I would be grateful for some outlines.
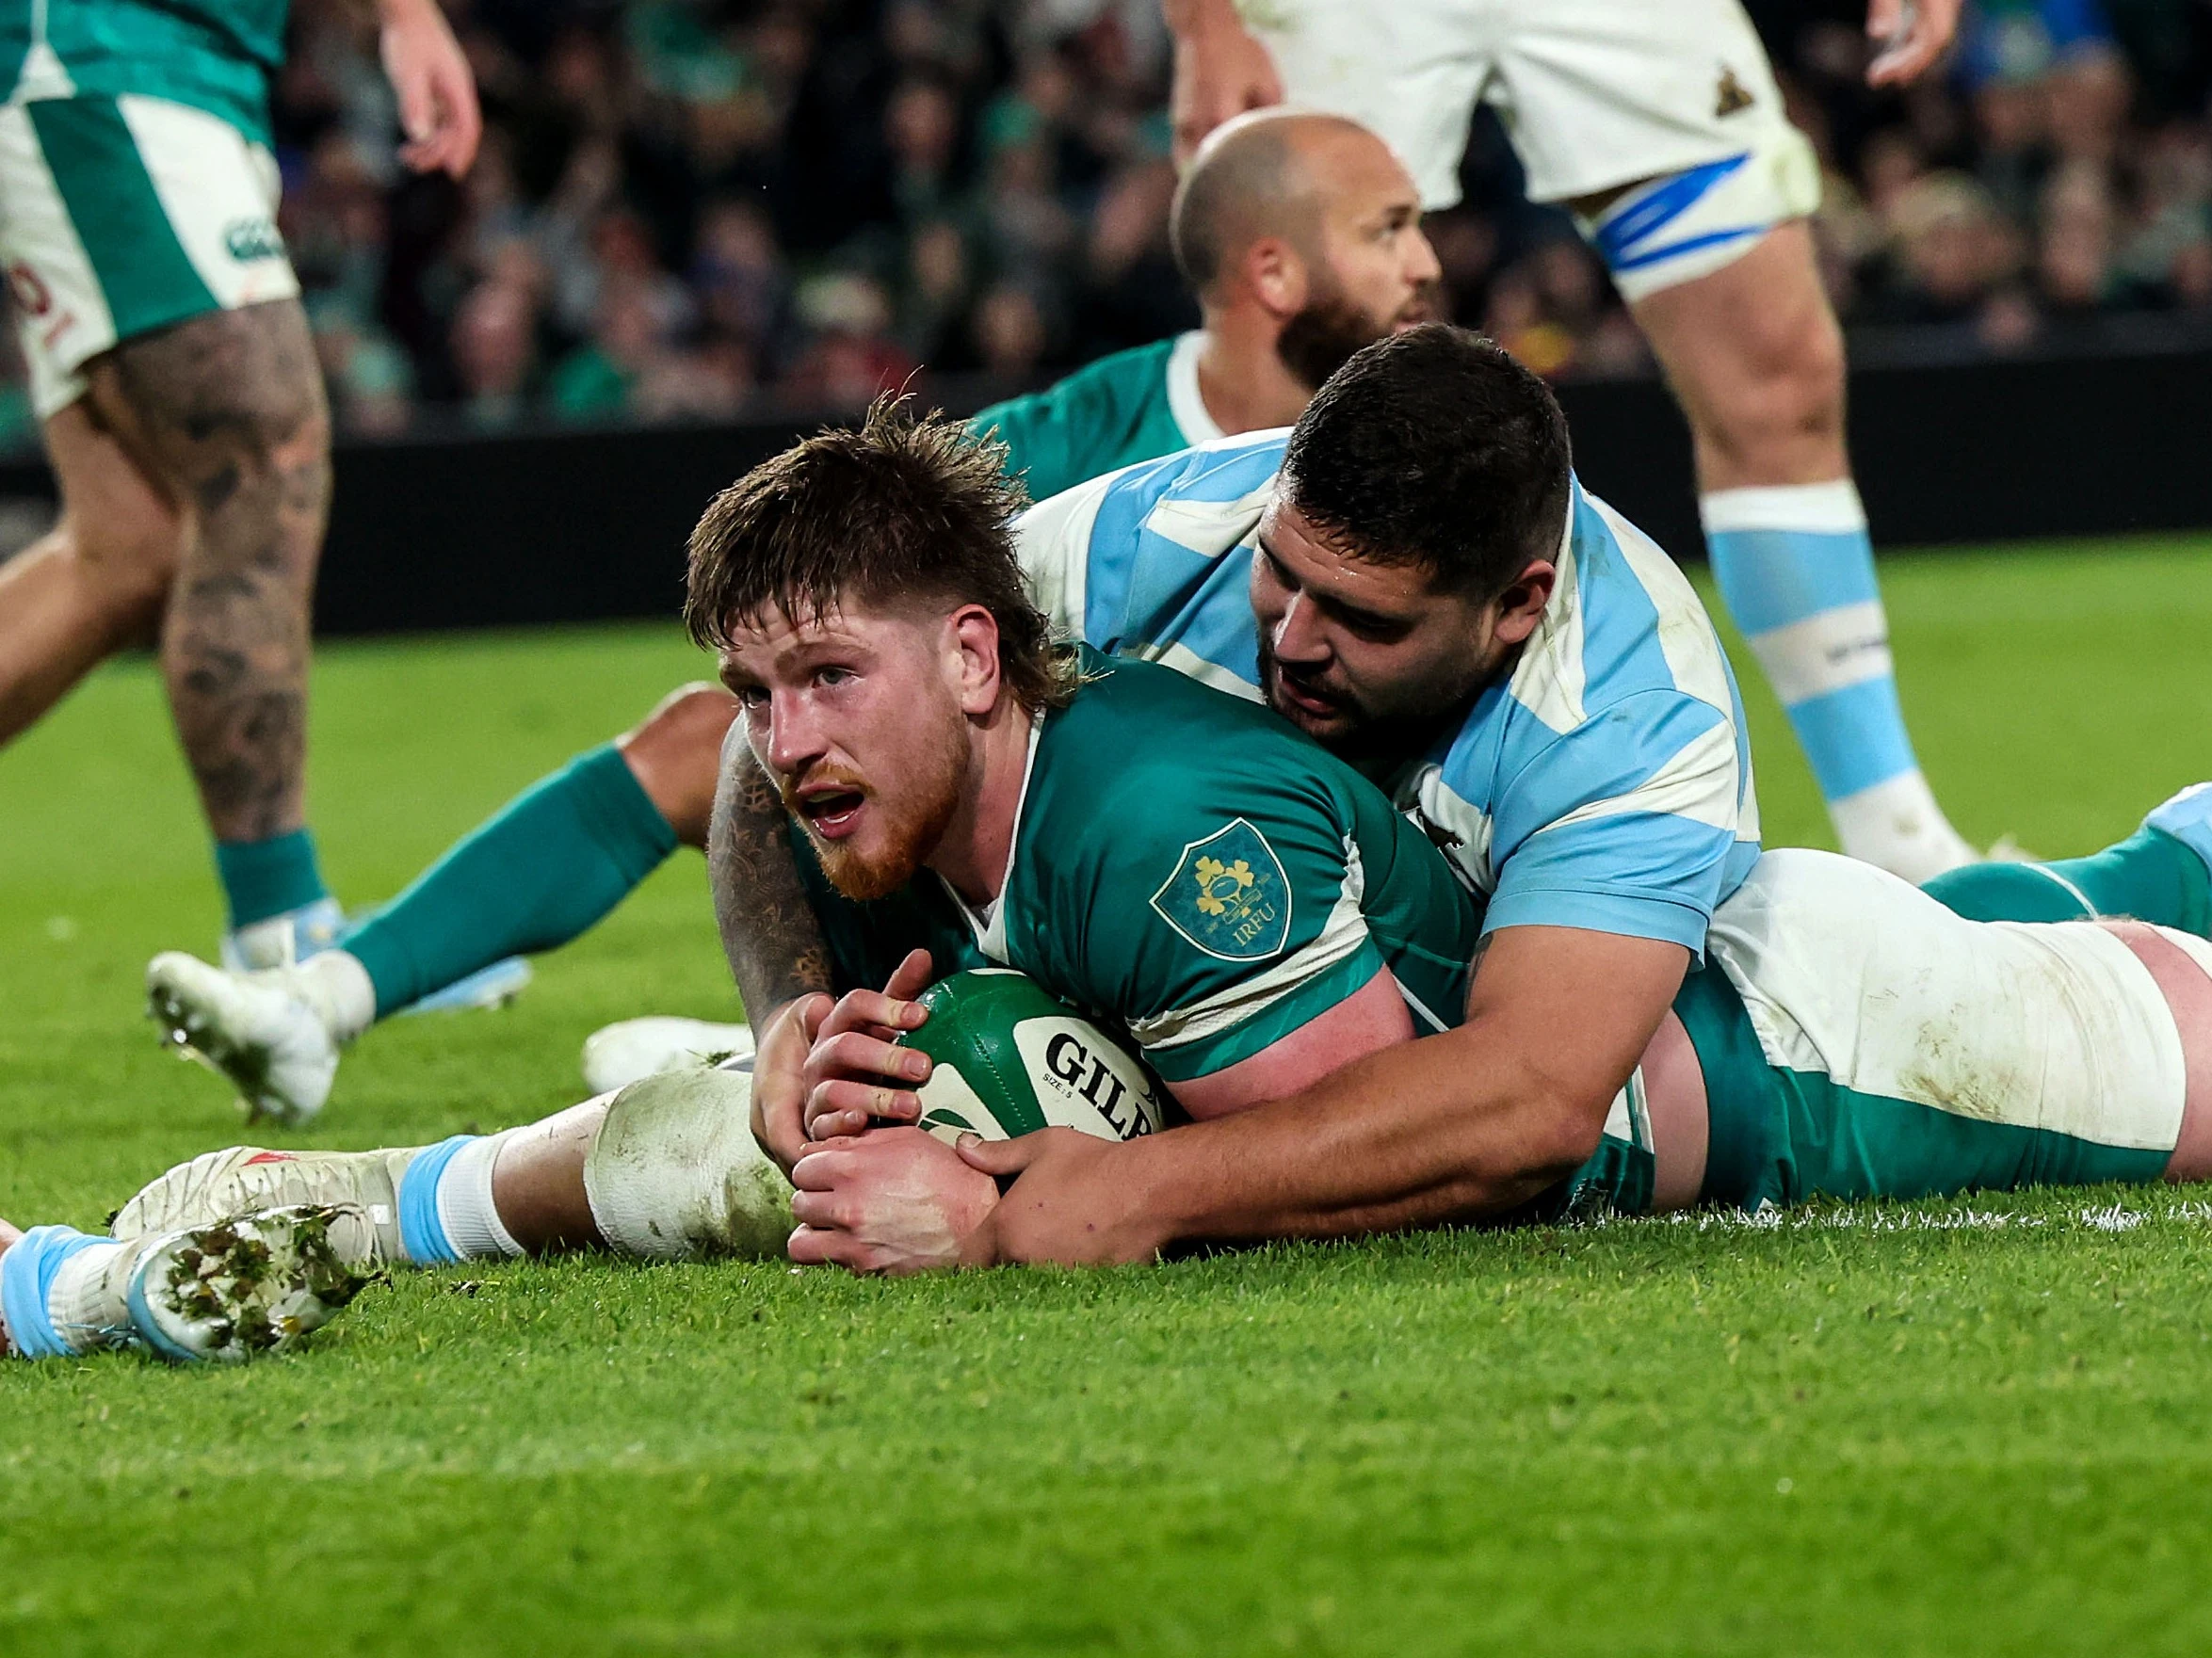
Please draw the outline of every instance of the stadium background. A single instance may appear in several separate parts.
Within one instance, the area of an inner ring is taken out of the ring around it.
[[[900,383],[958,412],[1196,321],[1166,248],[1168,48],[1155,0],[483,0],[451,8],[484,93],[488,138],[465,185],[396,169],[391,98],[357,9],[343,0],[301,0],[274,104],[285,234],[299,266],[341,431],[337,500],[317,618],[324,633],[668,614],[695,503],[796,431]],[[1902,94],[1867,92],[1856,0],[1759,0],[1751,7],[1827,176],[1818,231],[1824,277],[1850,332],[1854,445],[1878,541],[1889,546],[2212,523],[2212,480],[2194,436],[2212,425],[2212,8],[2176,0],[1979,0],[1946,67]],[[1526,203],[1511,152],[1487,114],[1468,148],[1463,205],[1429,219],[1459,321],[1480,325],[1561,384],[1585,478],[1684,558],[1701,556],[1682,427],[1602,268],[1558,211]],[[1,551],[27,542],[52,513],[18,364],[0,414]]]
[[[163,1371],[125,1355],[0,1370],[0,1652],[987,1653],[2202,1653],[2208,1640],[2206,1204],[2195,1194],[2112,1190],[1813,1208],[1771,1229],[1728,1216],[1268,1249],[1081,1277],[1016,1271],[891,1285],[753,1264],[633,1269],[585,1259],[411,1274],[376,1289],[301,1354],[234,1373]],[[344,423],[325,631],[643,616],[646,622],[336,643],[315,664],[313,807],[334,888],[352,904],[384,898],[488,812],[704,668],[672,625],[680,538],[707,491],[791,432],[928,361],[927,391],[953,408],[1185,320],[1157,240],[1166,190],[1153,0],[1121,6],[458,7],[498,137],[467,187],[397,181],[382,84],[338,5],[305,0],[281,99],[288,218]],[[1883,544],[1980,542],[1883,562],[1901,681],[1921,759],[1963,830],[2064,855],[2124,835],[2149,802],[2212,769],[2212,579],[2204,8],[2184,0],[2107,0],[2107,38],[2081,40],[2059,7],[1983,9],[1975,65],[1900,99],[1862,97],[1849,8],[1778,2],[1753,8],[1830,162],[1829,268],[1851,322],[1859,468]],[[153,951],[211,944],[219,911],[201,819],[148,660],[111,663],[0,761],[0,1165],[8,1214],[90,1227],[151,1172],[240,1135],[225,1088],[161,1052],[137,1003]],[[581,1035],[631,1012],[732,1013],[698,858],[672,861],[502,1014],[396,1021],[351,1056],[328,1116],[285,1145],[412,1144],[534,1118],[573,1102]],[[1558,219],[1522,205],[1494,134],[1478,144],[1469,207],[1438,228],[1460,307],[1557,373],[1591,481],[1694,558],[1687,448],[1663,393]],[[1825,844],[1822,803],[1761,675],[1743,676],[1769,843]],[[17,532],[45,511],[40,464],[0,465]]]

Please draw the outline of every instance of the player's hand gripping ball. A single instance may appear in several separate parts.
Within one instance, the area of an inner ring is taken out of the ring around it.
[[[1050,1126],[1068,1127],[1101,1138],[1127,1140],[1163,1127],[1163,1088],[1143,1061],[1122,1040],[1105,1032],[1047,993],[1029,976],[1009,969],[985,969],[957,974],[932,986],[918,998],[930,1016],[920,1028],[900,1035],[898,1042],[928,1054],[935,1067],[920,1092],[923,1128],[950,1143],[968,1133],[992,1140],[1011,1138]]]

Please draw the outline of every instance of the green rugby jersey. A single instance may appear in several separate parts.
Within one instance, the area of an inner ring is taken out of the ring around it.
[[[1224,436],[1207,411],[1197,387],[1197,361],[1203,345],[1203,333],[1194,331],[1102,358],[1041,392],[993,404],[972,417],[969,427],[981,437],[994,435],[1009,448],[1008,471],[1023,477],[1031,499],[1041,501],[1097,476]]]
[[[0,0],[0,70],[14,100],[137,94],[185,104],[221,117],[257,142],[268,143],[267,79],[283,63],[288,0]]]
[[[1169,1083],[1209,1075],[1253,1054],[1341,1003],[1387,966],[1421,1031],[1459,1022],[1478,923],[1472,900],[1439,852],[1374,786],[1272,715],[1154,665],[1108,658],[1084,649],[1085,685],[1037,728],[1004,886],[986,914],[970,911],[932,875],[880,904],[832,898],[811,857],[802,857],[843,983],[880,983],[909,947],[929,947],[940,974],[988,963],[1017,968],[1101,1024],[1125,1028]]]

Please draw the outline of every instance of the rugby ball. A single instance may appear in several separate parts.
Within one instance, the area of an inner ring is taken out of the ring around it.
[[[1009,969],[982,969],[957,974],[929,988],[917,999],[929,1014],[920,1028],[901,1035],[899,1042],[929,1054],[935,1067],[920,1091],[923,1128],[950,1143],[968,1133],[992,1140],[1016,1137],[1049,1126],[1069,1127],[1101,1138],[1125,1140],[1155,1132],[1163,1125],[1164,1089],[1143,1061],[1121,1039],[1108,1035],[1055,998],[1025,974]]]

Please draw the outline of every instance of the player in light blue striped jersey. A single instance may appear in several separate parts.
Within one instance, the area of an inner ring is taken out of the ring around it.
[[[1565,473],[1565,427],[1502,436],[1515,420],[1531,429],[1549,398],[1533,397],[1495,418],[1501,441],[1556,444],[1566,497],[1508,590],[1490,652],[1448,652],[1417,691],[1393,685],[1394,700],[1462,711],[1440,724],[1423,757],[1384,780],[1488,903],[1487,929],[1537,924],[1669,942],[1700,951],[1713,908],[1738,886],[1759,853],[1757,810],[1739,697],[1728,663],[1694,591],[1657,546]],[[1412,592],[1417,586],[1385,566],[1348,566],[1325,549],[1330,534],[1311,505],[1316,491],[1399,490],[1386,454],[1397,434],[1331,419],[1326,391],[1300,429],[1232,439],[1108,475],[1031,509],[1018,527],[1023,564],[1058,627],[1109,652],[1160,661],[1238,696],[1260,698],[1340,752],[1358,753],[1360,727],[1396,714],[1354,683],[1355,667],[1314,639],[1311,619],[1320,614],[1397,649],[1406,621],[1349,589],[1363,578]],[[1500,350],[1440,327],[1384,349],[1458,359],[1478,393],[1521,375]],[[1417,626],[1459,625],[1465,619],[1434,614]]]

